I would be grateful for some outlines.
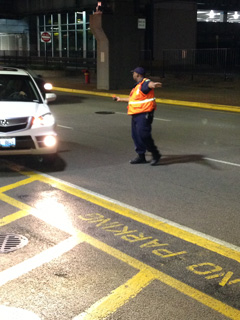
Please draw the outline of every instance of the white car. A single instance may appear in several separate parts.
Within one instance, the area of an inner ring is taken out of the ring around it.
[[[56,94],[47,92],[44,98],[33,77],[26,71],[18,68],[0,67],[0,155],[40,155],[46,159],[50,155],[49,159],[53,159],[57,152],[58,143],[57,134],[55,130],[56,125],[54,117],[49,109],[48,102],[56,100]]]

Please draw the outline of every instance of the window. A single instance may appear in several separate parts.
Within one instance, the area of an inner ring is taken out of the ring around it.
[[[51,43],[42,43],[39,36],[39,43],[38,48],[40,56],[47,53],[54,57],[56,56],[73,57],[77,56],[82,57],[93,56],[92,51],[95,51],[95,39],[90,31],[89,26],[89,18],[86,12],[73,12],[75,13],[51,14],[44,15],[38,17],[39,24],[38,25],[38,30],[39,34],[44,31],[48,31],[52,35],[52,39]],[[91,50],[90,54],[87,53]]]
[[[198,10],[197,13],[197,21],[200,22],[221,22],[236,23],[240,23],[240,11],[232,11],[226,12],[218,10]]]
[[[227,15],[227,22],[232,23],[240,23],[240,11],[233,11],[235,12],[231,11],[233,12],[228,12]]]
[[[223,11],[213,10],[198,10],[197,13],[197,21],[200,22],[223,22],[224,20],[224,13]]]

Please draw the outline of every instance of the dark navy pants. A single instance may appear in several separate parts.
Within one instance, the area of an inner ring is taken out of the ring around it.
[[[132,136],[135,146],[135,151],[139,154],[145,154],[146,151],[150,152],[154,155],[159,154],[159,152],[157,148],[154,143],[151,132],[152,130],[152,125],[154,114],[154,112],[150,112],[148,113],[144,113],[136,114],[132,115]]]

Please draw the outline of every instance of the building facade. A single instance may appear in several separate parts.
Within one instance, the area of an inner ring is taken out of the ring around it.
[[[39,54],[48,51],[53,55],[70,55],[74,51],[79,51],[83,56],[87,56],[89,52],[95,50],[94,43],[89,25],[89,16],[95,11],[99,2],[104,14],[119,14],[123,16],[129,11],[140,18],[147,19],[144,49],[152,52],[153,56],[157,55],[160,47],[164,49],[174,48],[175,49],[193,47],[200,48],[223,47],[240,48],[240,0],[205,0],[201,1],[191,0],[126,0],[122,1],[110,0],[101,1],[87,0],[0,0],[1,9],[0,18],[0,50],[38,50]],[[44,30],[51,34],[51,45],[44,44],[41,40],[41,34]],[[192,30],[190,35],[190,31],[181,33],[181,29]],[[180,37],[174,36],[177,30]]]
[[[80,57],[84,59],[96,57],[99,77],[100,89],[121,88],[121,83],[126,84],[123,80],[129,77],[128,73],[134,66],[143,62],[161,60],[163,50],[181,50],[181,57],[185,58],[187,50],[199,48],[240,48],[240,2],[236,0],[204,0],[200,2],[196,0],[105,0],[101,1],[85,0],[0,0],[1,9],[0,18],[0,53],[23,54],[27,52],[31,55],[57,57]],[[123,70],[123,65],[127,71]]]

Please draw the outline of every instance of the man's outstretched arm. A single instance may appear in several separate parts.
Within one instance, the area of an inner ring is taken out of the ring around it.
[[[115,97],[115,100],[118,102],[129,102],[129,98],[125,98]]]
[[[151,81],[148,83],[148,87],[151,89],[158,88],[162,87],[162,83],[158,82],[155,82]]]

